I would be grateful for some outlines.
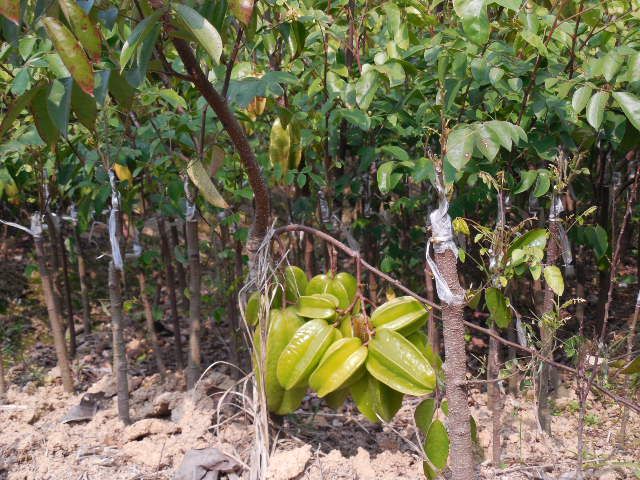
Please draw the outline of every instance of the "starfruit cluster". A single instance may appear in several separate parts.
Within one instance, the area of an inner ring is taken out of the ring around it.
[[[291,413],[299,407],[308,389],[312,389],[333,408],[339,408],[350,395],[358,409],[372,422],[391,420],[400,407],[404,395],[422,396],[431,393],[435,387],[437,374],[442,362],[429,348],[426,335],[422,331],[430,313],[425,306],[410,296],[395,298],[376,308],[369,314],[361,301],[356,279],[347,272],[318,275],[309,280],[303,270],[295,266],[285,267],[279,286],[272,292],[265,339],[266,351],[263,356],[259,327],[254,334],[256,365],[264,365],[264,379],[259,367],[256,372],[264,386],[269,410],[280,415]],[[256,292],[249,299],[246,313],[247,321],[257,327],[261,304],[267,302],[267,295]]]

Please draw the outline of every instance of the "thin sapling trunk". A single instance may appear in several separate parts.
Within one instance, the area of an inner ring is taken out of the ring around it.
[[[45,302],[47,308],[50,325],[53,337],[57,360],[61,375],[64,390],[70,393],[74,391],[71,369],[67,352],[64,334],[64,327],[59,308],[59,304],[57,304],[52,278],[47,267],[44,243],[44,239],[42,235],[42,226],[39,214],[37,213],[32,216],[32,223],[31,227],[42,285]]]
[[[174,348],[176,364],[176,369],[183,369],[184,365],[182,355],[182,339],[177,306],[176,287],[175,275],[166,226],[164,218],[160,216],[157,221],[161,245],[161,252],[165,266],[165,270],[166,284],[168,292],[171,319],[174,336]]]
[[[157,369],[161,379],[164,381],[166,368],[163,360],[158,338],[155,328],[152,305],[147,290],[145,273],[141,270],[138,274],[138,278],[140,291],[140,296],[143,306],[145,318],[145,324],[149,338],[152,347]]]
[[[184,187],[187,200],[186,231],[186,238],[189,266],[189,353],[187,373],[187,385],[190,390],[195,386],[201,372],[201,363],[202,365],[200,342],[201,318],[201,271],[198,232],[198,220],[194,202],[195,200],[193,190],[188,179],[185,179]]]

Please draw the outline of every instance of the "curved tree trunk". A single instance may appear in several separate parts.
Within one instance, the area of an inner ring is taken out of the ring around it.
[[[60,250],[60,255],[62,266],[64,295],[65,307],[67,315],[67,322],[69,330],[69,353],[71,358],[75,357],[76,351],[76,335],[73,305],[71,294],[71,287],[69,277],[68,259],[64,242],[64,238],[62,232],[62,228],[58,228],[57,232],[57,243]]]

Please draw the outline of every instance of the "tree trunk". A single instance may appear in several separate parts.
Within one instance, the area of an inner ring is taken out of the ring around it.
[[[427,331],[429,343],[433,351],[439,354],[440,352],[440,338],[436,320],[431,312],[428,320]],[[425,274],[426,296],[430,302],[435,303],[435,294],[431,269],[428,264],[425,264],[424,272]]]
[[[180,307],[186,311],[189,307],[189,301],[185,293],[187,287],[186,282],[186,272],[182,263],[175,254],[176,248],[180,246],[180,239],[178,229],[174,220],[170,226],[170,245],[171,255],[175,262],[176,269],[175,270],[176,276],[177,296],[180,300]]]
[[[0,405],[4,402],[6,394],[5,372],[4,371],[3,345],[0,342]]]
[[[112,333],[113,355],[113,369],[116,375],[118,417],[126,425],[131,424],[129,409],[129,398],[127,372],[127,363],[126,352],[123,328],[123,321],[122,298],[120,273],[115,267],[112,260],[109,264],[108,286],[109,290]]]
[[[639,289],[633,315],[629,323],[629,331],[627,339],[627,352],[626,361],[630,362],[633,358],[632,354],[634,350],[636,331],[638,321],[640,314],[640,291]],[[620,429],[617,436],[617,443],[620,448],[624,448],[626,440],[626,432],[629,416],[629,410],[627,406],[624,406],[622,416],[620,423]],[[631,380],[631,376],[626,374],[625,378],[624,391],[629,391]]]
[[[182,357],[182,346],[181,331],[178,314],[176,293],[175,276],[172,259],[165,222],[162,217],[158,217],[158,227],[161,245],[161,251],[165,266],[166,282],[168,292],[172,325],[174,336],[174,346],[176,365],[176,369],[183,369],[184,365]]]
[[[61,227],[56,231],[57,237],[57,243],[60,250],[60,257],[62,265],[63,277],[63,283],[65,306],[67,317],[67,323],[69,330],[69,353],[71,358],[74,358],[76,353],[76,333],[75,328],[74,313],[71,294],[71,288],[69,278],[68,259]]]
[[[166,368],[163,361],[157,334],[155,329],[153,311],[149,296],[146,290],[146,278],[144,272],[141,270],[138,276],[140,295],[144,310],[146,327],[154,354],[157,369],[162,381],[164,381]]]
[[[188,219],[186,223],[186,236],[189,264],[189,315],[190,319],[189,340],[189,358],[187,372],[187,385],[189,390],[194,387],[198,379],[201,372],[201,358],[200,339],[201,321],[200,317],[201,303],[201,268],[199,254],[198,223],[197,218],[194,214],[192,219]]]
[[[87,271],[85,258],[83,248],[82,248],[80,236],[77,225],[74,229],[74,238],[76,246],[76,252],[78,260],[78,272],[82,307],[84,335],[89,335],[91,331],[91,322],[90,311],[89,292],[87,282]]]
[[[446,395],[449,403],[449,432],[451,448],[451,458],[456,459],[451,464],[452,480],[467,480],[475,478],[470,423],[470,415],[467,398],[466,385],[466,358],[463,316],[464,304],[449,304],[442,302],[443,335],[445,350]],[[457,272],[457,258],[450,249],[443,252],[435,254],[435,261],[439,271],[449,287],[454,294],[464,294],[459,282]]]
[[[63,323],[59,309],[59,305],[56,304],[56,296],[54,290],[53,283],[46,264],[46,259],[44,247],[44,242],[42,234],[34,235],[34,241],[39,270],[43,288],[43,292],[47,309],[56,352],[57,360],[60,370],[64,390],[70,393],[74,391],[72,375],[66,348]]]
[[[540,426],[542,430],[549,434],[551,433],[551,414],[549,398],[550,394],[550,368],[548,364],[542,362],[538,379],[538,387],[537,398],[538,402],[537,411],[537,415]],[[540,328],[541,346],[541,354],[548,359],[553,357],[554,332],[545,321],[545,316],[553,315],[555,299],[555,294],[548,284],[545,287],[543,304],[541,312]],[[552,219],[549,223],[549,231],[550,235],[547,247],[546,264],[549,266],[555,265],[559,257],[558,232],[558,222]]]
[[[499,367],[500,361],[499,342],[493,337],[489,337],[489,349],[487,367],[487,388],[488,404],[492,417],[492,463],[495,468],[500,468],[501,460],[501,427],[502,401],[500,389],[497,381],[500,371]],[[490,328],[492,332],[497,333],[492,325]]]
[[[305,271],[309,279],[314,275],[315,270],[314,259],[314,243],[312,235],[308,233],[304,233],[304,259]]]

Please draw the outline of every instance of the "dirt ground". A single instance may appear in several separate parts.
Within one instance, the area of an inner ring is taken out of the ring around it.
[[[221,400],[234,381],[216,368],[210,369],[194,392],[186,392],[183,374],[169,373],[163,383],[157,374],[131,377],[130,384],[133,425],[124,427],[117,417],[114,382],[104,354],[86,353],[75,362],[76,371],[92,371],[93,380],[85,382],[83,393],[72,395],[62,392],[56,368],[49,370],[39,382],[32,381],[23,386],[11,385],[6,404],[0,407],[0,479],[17,480],[101,480],[170,479],[187,451],[194,448],[215,447],[241,462],[247,462],[252,449],[251,419],[240,412],[227,410]],[[285,418],[280,425],[269,471],[269,480],[310,479],[390,480],[422,478],[422,462],[416,450],[416,436],[412,418],[417,399],[406,399],[402,409],[391,424],[383,426],[370,423],[350,405],[337,412],[324,407],[316,397],[308,397],[298,413]],[[479,447],[477,453],[483,479],[575,479],[577,400],[570,385],[564,385],[555,404],[552,438],[539,433],[535,419],[532,397],[527,390],[519,399],[507,395],[503,413],[503,464],[496,470],[487,459],[491,446],[491,417],[486,405],[486,394],[474,391],[471,398],[472,412],[478,424]],[[620,408],[601,399],[595,399],[589,403],[586,431],[588,478],[613,480],[640,477],[640,419],[631,414],[626,451],[616,450],[614,439],[619,428]],[[69,411],[86,393],[96,405],[97,411],[91,420],[61,423]],[[34,352],[46,357],[53,354],[44,345],[36,345]],[[17,375],[22,367],[16,366],[9,375]]]

